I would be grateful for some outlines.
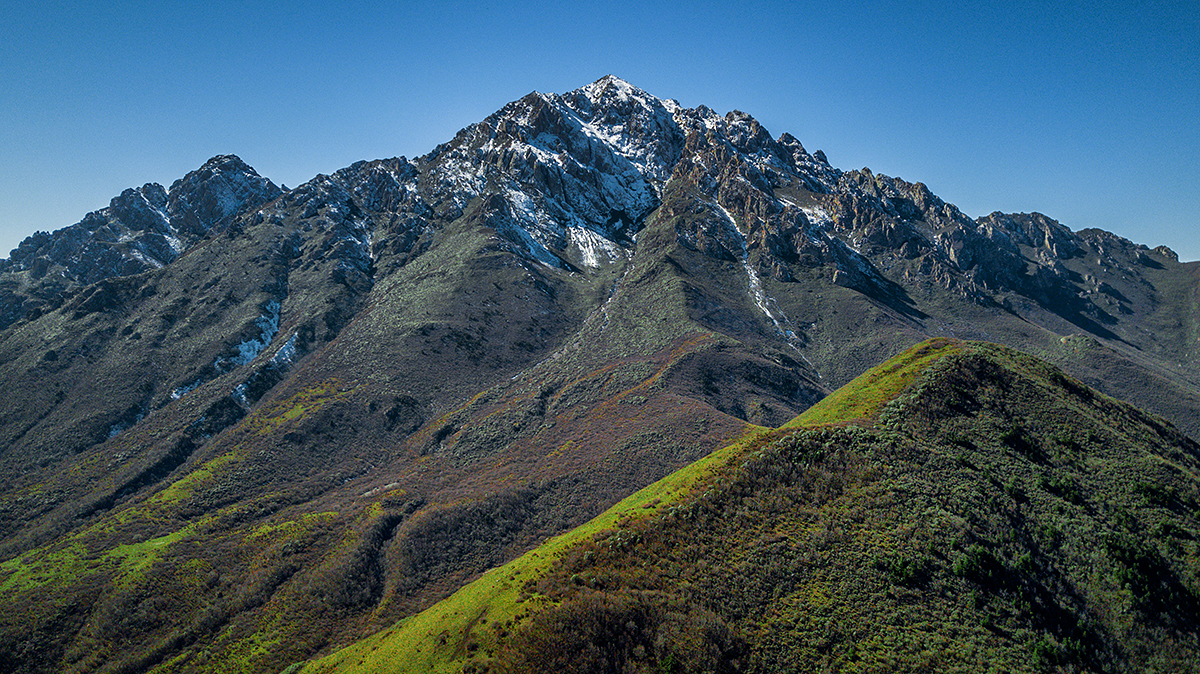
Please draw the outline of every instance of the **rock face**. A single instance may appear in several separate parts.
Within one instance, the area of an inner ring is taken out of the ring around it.
[[[24,240],[0,265],[3,286],[0,290],[0,329],[24,317],[35,317],[54,307],[62,297],[78,287],[109,278],[132,275],[167,265],[211,230],[222,231],[238,215],[280,196],[281,190],[233,155],[217,156],[166,189],[155,183],[125,190],[104,209],[87,214],[81,222],[52,234],[38,232]]]
[[[423,233],[432,233],[433,222],[459,219],[474,200],[503,248],[530,261],[569,270],[595,268],[622,260],[652,213],[672,220],[680,244],[719,260],[747,263],[756,274],[784,282],[795,281],[799,270],[820,270],[837,286],[853,289],[900,308],[913,287],[935,285],[977,305],[1008,306],[1026,299],[1088,331],[1103,331],[1112,320],[1111,306],[1087,299],[1106,281],[1082,269],[1089,261],[1101,273],[1178,260],[1167,247],[1150,249],[1093,229],[1075,233],[1043,214],[992,214],[973,221],[922,185],[862,170],[845,172],[830,166],[823,153],[811,154],[789,133],[774,140],[754,118],[737,110],[723,117],[706,108],[685,109],[611,76],[564,95],[530,93],[416,161],[362,162],[294,189],[273,208],[274,218],[299,207],[305,219],[328,207],[327,222],[348,229],[337,234],[338,280],[367,290],[372,245],[411,257]],[[71,228],[30,236],[0,265],[3,287],[0,328],[43,312],[80,285],[159,268],[204,237],[281,195],[281,191],[234,156],[219,156],[165,190],[155,183],[127,191]]]
[[[269,672],[418,610],[466,580],[757,426],[777,427],[867,368],[926,336],[977,337],[1039,352],[1088,384],[1143,405],[1200,435],[1198,267],[1099,230],[1072,231],[1041,214],[994,214],[973,221],[920,184],[862,171],[841,171],[789,134],[774,137],[748,114],[684,108],[610,76],[566,94],[529,93],[421,157],[362,161],[284,192],[233,156],[216,157],[172,185],[132,188],[70,228],[31,236],[0,265],[0,548],[7,616],[0,616],[0,671],[25,671],[241,668]]]

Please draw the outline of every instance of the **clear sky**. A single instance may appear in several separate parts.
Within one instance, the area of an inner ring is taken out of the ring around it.
[[[236,153],[261,174],[290,187],[363,159],[424,154],[458,130],[531,91],[566,92],[610,73],[681,105],[748,111],[776,136],[787,131],[843,169],[862,168],[923,183],[973,217],[997,210],[1046,213],[1074,230],[1096,226],[1151,246],[1167,244],[1187,260],[1200,259],[1200,2],[1162,2],[770,2],[398,2],[48,2],[4,2],[0,46],[0,256],[33,231],[68,227],[127,188],[152,181],[168,185],[215,154]]]

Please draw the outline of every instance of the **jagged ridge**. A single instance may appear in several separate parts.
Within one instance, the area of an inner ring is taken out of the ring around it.
[[[986,336],[1040,351],[1197,429],[1195,268],[1100,231],[1071,232],[1043,216],[990,216],[975,223],[919,185],[862,171],[842,172],[786,134],[775,140],[748,115],[683,108],[610,77],[566,95],[530,94],[421,157],[360,162],[261,202],[250,191],[230,220],[218,218],[171,262],[130,275],[44,287],[48,299],[0,332],[0,486],[0,534],[10,621],[1,623],[0,660],[31,671],[171,668],[272,670],[417,611],[461,583],[744,433],[748,424],[778,426],[900,345],[937,333]],[[224,172],[201,172],[182,193],[233,194]],[[26,306],[32,266],[0,280]],[[202,588],[180,563],[213,570]],[[42,625],[45,642],[24,646],[30,624]],[[75,597],[102,591],[83,609]]]
[[[915,347],[870,371],[780,431],[745,441],[652,485],[581,528],[487,575],[419,616],[304,668],[303,672],[412,671],[655,671],[678,666],[693,671],[810,671],[815,667],[866,667],[888,671],[1037,670],[1060,668],[1118,672],[1188,667],[1199,648],[1200,570],[1185,550],[1199,525],[1193,507],[1200,497],[1200,446],[1153,418],[1088,389],[1042,361],[993,345],[933,340]],[[1148,483],[1147,470],[1169,479]],[[1087,466],[1099,460],[1107,467],[1098,473]]]

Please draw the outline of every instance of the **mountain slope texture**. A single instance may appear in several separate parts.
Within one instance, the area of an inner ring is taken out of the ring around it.
[[[1200,560],[1197,553],[1200,446],[1159,419],[1091,390],[1047,363],[992,344],[933,339],[912,348],[847,385],[781,430],[757,434],[636,494],[593,522],[485,575],[440,604],[378,636],[309,665],[303,672],[415,671],[532,672],[1090,671],[1094,672],[1195,671],[1200,651]]]
[[[636,491],[682,468],[703,473],[721,447],[766,447],[767,430],[787,424],[875,364],[927,337],[977,339],[1013,346],[1062,367],[1069,385],[1126,399],[1158,417],[1124,410],[1111,435],[1063,437],[1078,449],[1048,447],[1020,406],[980,412],[916,410],[887,432],[869,424],[812,433],[866,433],[855,463],[830,467],[844,492],[909,479],[888,498],[872,496],[834,538],[863,532],[837,563],[909,564],[912,577],[890,590],[928,608],[929,634],[946,636],[939,592],[979,584],[967,617],[993,621],[974,637],[982,660],[1027,665],[1029,638],[1046,639],[1039,662],[1065,667],[1159,666],[1145,644],[1168,638],[1180,654],[1194,652],[1185,623],[1194,557],[1193,438],[1200,436],[1200,266],[1099,230],[1073,231],[1041,214],[995,214],[972,220],[916,182],[835,167],[788,134],[774,138],[749,115],[683,107],[610,76],[565,95],[530,93],[421,157],[363,161],[291,189],[280,188],[233,155],[218,156],[171,185],[129,189],[72,227],[27,238],[0,266],[0,593],[0,670],[17,672],[280,671],[415,618],[470,580],[601,514]],[[1051,473],[986,471],[1004,484],[1015,474],[1040,527],[1045,504],[1087,509],[1087,531],[1133,532],[1096,498],[1109,465],[1129,466],[1145,500],[1175,517],[1137,520],[1176,528],[1150,543],[1114,542],[1104,558],[1143,574],[1113,586],[1071,575],[1078,558],[1039,542],[1020,574],[1061,574],[1037,596],[998,594],[980,578],[1007,589],[1024,539],[992,522],[920,518],[884,506],[912,497],[931,509],[951,480],[986,520],[997,506],[971,495],[992,456],[987,434]],[[682,611],[680,639],[711,623],[714,667],[769,663],[734,610],[697,594],[653,596],[634,624]],[[535,666],[543,630],[529,622],[478,666]],[[910,454],[945,450],[944,427],[956,418],[964,462],[917,479]],[[1050,610],[1049,601],[1087,622],[1077,629],[1030,619],[1019,602]],[[976,546],[982,570],[940,576],[951,552]],[[1141,460],[1142,423],[1163,430],[1163,465]],[[840,668],[857,633],[833,632],[821,662]],[[669,654],[640,640],[622,662],[663,663]],[[795,597],[771,609],[834,625]],[[891,558],[874,548],[909,522],[915,528]],[[843,503],[824,496],[806,506],[822,517],[843,517]],[[1174,594],[1149,608],[1128,597],[1168,586]],[[576,595],[548,586],[538,594],[569,608]],[[858,402],[865,411],[896,393],[886,385]],[[626,611],[625,595],[581,610]],[[777,641],[781,651],[803,647],[795,634]],[[875,452],[897,457],[884,468],[870,467]],[[1092,660],[1079,659],[1091,645],[1108,649]],[[743,611],[765,604],[752,592]]]

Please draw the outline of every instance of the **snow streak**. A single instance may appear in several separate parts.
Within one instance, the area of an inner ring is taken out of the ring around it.
[[[247,365],[256,358],[271,342],[278,332],[281,306],[277,300],[271,300],[265,307],[266,313],[260,316],[255,322],[261,331],[258,337],[239,343],[237,347],[238,355],[228,359],[219,357],[214,364],[219,370],[227,369],[225,363],[231,363],[235,366]]]
[[[787,317],[780,309],[776,300],[765,293],[757,272],[749,262],[746,235],[741,229],[732,215],[726,208],[718,203],[716,207],[722,212],[733,231],[737,233],[740,246],[740,256],[742,265],[748,280],[748,291],[756,306],[772,323],[777,333],[812,367],[812,364],[799,347],[799,340]],[[814,366],[812,370],[821,376]],[[770,308],[773,303],[775,311]]]

